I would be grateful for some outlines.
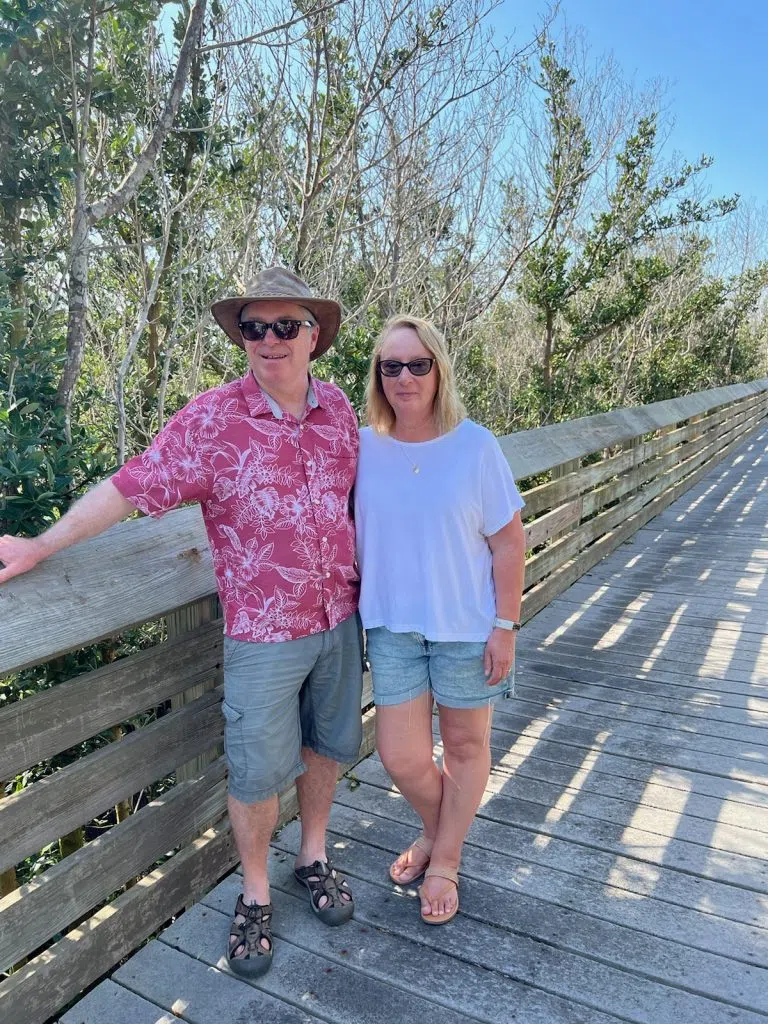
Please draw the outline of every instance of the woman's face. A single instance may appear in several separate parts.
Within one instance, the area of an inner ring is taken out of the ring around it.
[[[398,418],[404,416],[411,420],[422,419],[426,416],[431,416],[438,383],[438,370],[434,363],[429,373],[424,376],[413,375],[407,367],[403,367],[398,377],[387,377],[380,373],[384,393]],[[409,327],[398,327],[390,331],[384,340],[378,360],[397,360],[405,363],[415,359],[432,358],[430,351],[423,345],[414,329]]]

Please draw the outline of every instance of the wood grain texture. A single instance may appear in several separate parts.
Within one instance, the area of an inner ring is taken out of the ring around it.
[[[527,591],[523,598],[521,616],[522,621],[527,621],[587,572],[603,558],[612,552],[634,533],[671,504],[686,491],[695,485],[706,473],[729,455],[756,429],[754,425],[742,432],[725,448],[720,450],[706,462],[674,486],[664,490],[661,494],[632,515],[620,526],[599,537],[590,547],[552,571],[549,577]]]
[[[9,867],[116,804],[138,792],[144,787],[173,772],[179,763],[211,748],[221,741],[223,736],[223,718],[220,712],[222,689],[218,688],[205,694],[196,701],[80,759],[15,794],[0,800],[0,866]]]
[[[146,518],[121,523],[100,536],[51,557],[29,573],[0,587],[0,676],[88,644],[140,622],[149,621],[216,592],[210,554],[199,508],[195,506],[172,512],[159,521]],[[745,402],[758,395],[765,403],[768,379],[706,391],[665,402],[588,417],[499,438],[517,480],[665,427],[673,427],[692,416],[711,412],[728,403]],[[46,628],[43,634],[39,628],[41,607],[46,608]]]
[[[159,618],[175,608],[215,592],[210,553],[199,507],[193,506],[174,511],[158,521],[147,517],[123,522],[100,535],[53,556],[28,573],[0,587],[0,676],[86,645],[134,625]],[[45,629],[41,630],[41,609],[45,612]]]
[[[163,702],[175,694],[213,675],[219,682],[222,668],[222,624],[220,620],[182,638],[161,644],[59,684],[53,688],[26,698],[0,710],[0,779],[8,778],[110,727]]]
[[[618,445],[636,436],[647,434],[664,427],[673,427],[692,416],[710,412],[725,404],[740,401],[768,391],[768,378],[762,380],[699,392],[680,398],[637,407],[623,409],[546,426],[501,437],[499,441],[516,479],[521,480],[577,458]]]
[[[123,885],[142,873],[169,851],[194,839],[201,830],[210,826],[224,814],[226,807],[225,766],[222,758],[210,766],[201,778],[181,783],[106,833],[50,868],[42,875],[0,901],[3,928],[0,932],[0,964],[3,969],[34,950],[108,897]]]
[[[83,922],[0,984],[0,1018],[6,1024],[43,1024],[67,1003],[132,951],[189,901],[199,898],[219,878],[233,868],[238,859],[230,826],[226,818],[141,880],[137,884]]]
[[[618,477],[649,461],[674,452],[682,455],[690,445],[706,445],[710,432],[723,433],[717,430],[727,419],[733,422],[748,418],[755,412],[768,409],[768,394],[762,394],[737,405],[718,410],[705,418],[645,441],[638,436],[624,443],[625,450],[607,457],[591,465],[579,468],[564,476],[559,476],[546,483],[522,492],[526,505],[523,515],[526,519],[570,500],[608,480]]]
[[[224,818],[212,828],[186,846],[160,867],[140,879],[136,885],[96,913],[0,984],[0,1018],[6,1024],[42,1024],[61,1007],[131,952],[175,913],[198,899],[237,863],[237,853],[228,819]],[[295,784],[281,795],[278,827],[282,827],[297,814],[298,804]],[[375,743],[375,713],[369,710],[363,718],[363,737],[358,758],[364,758],[373,751]],[[340,767],[340,776],[344,774],[353,765]]]

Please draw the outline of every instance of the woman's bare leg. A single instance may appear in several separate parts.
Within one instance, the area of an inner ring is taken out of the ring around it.
[[[489,739],[492,708],[488,705],[479,708],[457,709],[439,706],[440,730],[443,743],[443,762],[442,795],[438,827],[431,858],[433,868],[444,866],[458,870],[464,840],[477,811],[487,783],[491,764]],[[430,876],[422,886],[422,913],[444,914],[456,907],[457,889],[438,876]]]
[[[422,820],[424,836],[433,841],[437,832],[442,796],[442,776],[432,758],[433,745],[432,726],[432,698],[430,693],[424,693],[410,701],[398,705],[378,706],[376,714],[376,745],[383,763],[398,789]],[[393,865],[394,875],[404,873],[404,885],[419,873],[429,858],[420,849],[408,848]]]

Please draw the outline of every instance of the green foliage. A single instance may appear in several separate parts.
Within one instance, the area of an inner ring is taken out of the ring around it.
[[[29,338],[21,349],[8,344],[10,315],[6,305],[4,323],[0,312],[0,449],[3,454],[0,464],[0,533],[35,535],[58,519],[87,484],[102,477],[113,457],[90,437],[84,426],[75,427],[71,441],[66,440],[62,412],[54,403],[64,344],[63,339],[55,334],[56,324],[49,324],[51,333]]]
[[[354,328],[343,328],[333,346],[312,365],[312,372],[320,379],[332,381],[344,390],[359,418],[362,418],[365,402],[365,391],[371,352],[379,329],[369,326],[359,326]]]

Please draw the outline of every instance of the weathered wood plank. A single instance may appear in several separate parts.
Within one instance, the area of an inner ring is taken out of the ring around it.
[[[519,677],[515,692],[522,698],[564,701],[572,694],[587,697],[623,708],[630,706],[666,714],[685,715],[706,723],[713,728],[719,728],[719,724],[768,726],[768,701],[756,699],[757,708],[753,708],[751,699],[742,700],[739,706],[710,695],[702,695],[692,688],[688,693],[672,696],[667,686],[654,680],[638,679],[636,688],[629,689],[632,681],[606,672],[598,681],[584,673],[580,678],[567,677],[568,668],[561,674],[549,673],[543,665],[533,667],[518,659]]]
[[[534,548],[557,536],[573,524],[578,524],[583,516],[582,499],[577,499],[566,504],[560,506],[541,516],[531,523],[525,526],[525,541],[527,550]]]
[[[224,820],[192,842],[159,868],[140,879],[137,885],[91,917],[0,985],[0,1015],[6,1024],[41,1024],[60,1007],[134,949],[174,913],[193,902],[238,861],[228,820]],[[280,795],[279,827],[296,816],[298,804],[295,785]],[[369,710],[363,720],[363,739],[358,757],[366,757],[375,747],[375,714]],[[362,705],[370,702],[370,679],[368,675]],[[340,776],[351,767],[341,765]]]
[[[45,873],[0,901],[3,929],[0,933],[0,964],[4,968],[36,949],[131,879],[139,875],[170,850],[191,840],[205,827],[210,827],[225,811],[225,767],[222,758],[209,767],[199,779],[181,783],[98,838],[48,869]]]
[[[633,708],[621,708],[601,702],[593,703],[579,696],[559,701],[553,707],[548,700],[540,697],[515,697],[513,717],[524,716],[540,724],[547,722],[557,723],[558,727],[572,725],[582,729],[619,735],[630,735],[639,742],[656,742],[674,744],[677,748],[732,757],[735,765],[741,760],[752,762],[758,767],[764,767],[768,777],[768,755],[767,730],[762,726],[733,726],[721,725],[717,732],[703,732],[702,723],[680,716],[655,713]],[[503,702],[497,713],[497,727],[504,728],[505,706]]]
[[[198,907],[185,916],[188,926],[198,923],[196,951],[191,956],[161,940],[144,950],[116,972],[115,979],[137,990],[162,1006],[171,1006],[176,999],[184,1000],[190,1020],[206,1022],[232,1020],[305,1024],[298,1014],[306,1011],[329,1024],[351,1024],[358,1019],[362,1007],[370,1024],[382,1024],[386,1021],[421,1021],[425,1024],[466,1024],[458,1013],[431,1003],[415,992],[405,991],[391,984],[375,982],[345,964],[337,965],[283,939],[269,971],[259,980],[257,988],[235,981],[232,976],[218,968],[224,948],[230,909],[224,914]],[[354,928],[354,922],[341,929],[328,929],[335,932]],[[264,999],[271,999],[270,1006],[263,1006]],[[295,1015],[290,1018],[279,1014],[289,1012]]]
[[[371,981],[396,986],[395,991],[416,991],[428,1001],[428,1008],[444,1006],[447,1012],[459,1012],[462,1022],[481,1021],[508,1024],[511,1005],[519,1008],[524,997],[526,1012],[532,1020],[575,1022],[580,1011],[583,1019],[604,1019],[591,997],[585,1010],[584,991],[570,990],[570,1008],[562,992],[570,974],[567,953],[560,958],[555,951],[537,948],[520,936],[505,935],[500,943],[498,932],[470,912],[462,930],[466,937],[465,956],[457,955],[462,937],[426,936],[411,899],[387,899],[388,889],[376,887],[355,877],[355,902],[359,893],[359,915],[356,908],[352,942],[339,930],[329,936],[311,922],[304,927],[303,901],[291,884],[288,865],[275,856],[271,864],[276,883],[274,893],[275,919],[285,923],[281,929],[293,942],[299,934],[301,947],[310,955],[326,956],[333,972],[351,967],[348,947],[365,944],[368,955],[356,957],[353,963],[358,984],[370,985]],[[205,934],[194,919],[171,928],[169,941],[210,963],[216,938]],[[226,880],[205,902],[218,915],[214,927],[222,928],[225,908],[231,897],[234,880]],[[556,957],[561,977],[560,984],[540,988],[544,958]],[[540,961],[539,979],[532,978],[531,961]],[[417,1020],[417,1016],[398,1018],[393,1015],[389,1020]],[[326,1002],[326,1012],[333,1013],[332,1006]],[[331,1020],[348,1020],[334,1014]],[[384,1015],[372,1019],[385,1022]],[[382,904],[377,915],[376,903]]]
[[[645,681],[666,687],[671,696],[697,696],[716,702],[725,695],[730,695],[732,705],[752,708],[751,698],[758,697],[761,702],[758,706],[762,711],[762,701],[767,695],[765,682],[754,683],[740,678],[732,678],[727,670],[716,667],[688,668],[683,660],[671,665],[656,663],[649,672],[636,664],[624,664],[611,666],[609,662],[601,662],[589,652],[571,645],[558,653],[540,654],[526,662],[521,675],[521,681],[527,669],[552,676],[583,681],[587,678],[602,685],[612,685],[611,680],[630,688],[642,689]]]
[[[195,506],[173,511],[159,521],[147,517],[124,522],[96,537],[52,556],[30,572],[0,587],[0,676],[91,643],[142,622],[153,620],[184,604],[211,594],[215,589],[210,552],[199,508]],[[40,631],[40,609],[45,607],[45,631]]]
[[[666,401],[638,407],[623,409],[546,426],[501,437],[499,441],[516,478],[521,480],[573,459],[583,457],[596,451],[613,447],[633,438],[679,423],[695,415],[716,410],[719,406],[749,398],[768,390],[768,379],[709,390]]]
[[[701,596],[697,598],[694,618],[690,604],[686,604],[687,590],[678,595],[670,592],[639,596],[637,590],[621,580],[608,585],[588,579],[574,581],[570,589],[558,598],[568,604],[573,615],[586,614],[584,602],[599,602],[601,608],[611,612],[619,609],[626,619],[669,625],[669,614],[683,614],[678,623],[685,625],[692,623],[705,628],[719,628],[755,638],[763,635],[766,618],[765,612],[753,599],[749,602],[737,601],[724,597]]]
[[[24,699],[0,710],[0,778],[11,778],[19,772],[151,707],[157,705],[211,673],[220,674],[222,662],[222,624],[220,620],[176,641],[170,641],[62,683],[51,689]]]
[[[197,898],[238,862],[231,831],[226,821],[211,829],[142,879],[137,885],[123,893],[0,984],[0,1015],[5,1024],[42,1024],[61,1007],[127,955],[190,900]],[[98,1024],[119,1024],[110,1020]]]
[[[174,511],[158,522],[147,518],[122,523],[100,536],[54,556],[29,573],[0,587],[0,674],[5,674],[87,644],[212,594],[215,589],[207,540],[198,507]],[[621,410],[512,435],[500,440],[518,479],[705,412],[712,412],[726,403],[740,401],[768,391],[768,380],[718,389],[644,407]],[[39,607],[46,606],[46,628],[44,640],[39,630]],[[103,593],[111,594],[110,602],[100,600]]]
[[[526,586],[531,586],[567,562],[603,534],[607,533],[619,523],[631,517],[644,506],[675,486],[699,468],[711,465],[714,458],[721,457],[720,441],[681,460],[655,478],[638,493],[606,511],[600,513],[583,525],[567,533],[563,538],[529,560],[526,566]],[[608,495],[597,492],[582,497],[585,515],[611,500]],[[731,430],[723,436],[722,443],[731,446],[741,442],[744,430],[749,430],[753,422],[749,420],[745,426]],[[601,491],[610,491],[614,485],[609,485]]]
[[[551,740],[583,750],[585,757],[605,752],[673,770],[681,769],[721,775],[735,780],[764,787],[768,784],[768,768],[762,764],[756,764],[746,758],[735,758],[730,754],[716,753],[681,744],[666,742],[648,735],[642,738],[631,734],[570,723],[553,721],[544,716],[516,715],[511,712],[496,716],[492,741],[495,746],[511,746],[515,741],[511,737],[529,737],[534,734],[540,737],[542,742]]]
[[[514,733],[515,739],[510,743],[509,734],[491,730],[493,770],[530,773],[545,772],[562,773],[566,779],[583,778],[585,762],[590,766],[589,780],[593,775],[607,785],[642,787],[663,788],[679,808],[683,799],[689,812],[703,818],[708,815],[694,810],[700,798],[704,807],[724,808],[732,804],[733,823],[738,824],[756,808],[761,811],[768,808],[768,787],[763,783],[738,781],[707,772],[705,767],[699,770],[655,764],[649,769],[648,760],[625,754],[614,754],[601,747],[595,759],[593,746],[570,744],[545,736],[538,738],[532,733]]]
[[[713,456],[678,483],[664,491],[628,519],[619,527],[600,537],[587,549],[567,563],[554,571],[548,578],[528,591],[523,598],[522,613],[524,621],[533,616],[584,574],[595,564],[621,544],[638,529],[663,510],[700,479],[715,465],[732,453],[746,439],[744,434],[737,436],[725,449]],[[630,503],[636,501],[640,496],[630,499]]]
[[[406,942],[428,943],[431,957],[438,951],[515,979],[537,990],[541,986],[570,995],[581,1003],[589,1001],[635,1021],[638,1005],[645,1005],[646,1018],[655,1024],[675,1005],[676,1019],[694,1021],[709,1010],[692,992],[759,1012],[768,1007],[768,972],[757,967],[746,988],[733,960],[726,956],[703,953],[684,944],[556,906],[506,887],[510,865],[498,856],[490,858],[503,882],[484,880],[462,874],[462,904],[467,910],[462,930],[447,941],[422,928],[415,913],[404,912],[403,900],[382,899],[389,889],[384,881],[391,855],[374,846],[356,842],[345,848],[344,867],[355,875],[356,921]],[[273,885],[283,896],[275,895],[276,918],[287,919],[286,933],[302,930],[313,951],[319,951],[315,943],[323,940],[322,932],[303,928],[298,918],[301,908],[289,875],[290,857],[281,862],[277,853],[272,862]],[[206,898],[206,905],[224,909],[235,880],[228,879]],[[296,834],[293,828],[278,842],[293,854]],[[394,841],[410,842],[406,828],[392,829]],[[681,985],[686,991],[673,994],[665,985]],[[480,985],[487,1000],[497,994]],[[506,933],[503,941],[498,941],[498,928]],[[593,955],[596,948],[604,954],[597,961]],[[505,999],[497,1010],[503,1013],[507,1004]],[[386,963],[387,955],[374,958]],[[626,995],[617,999],[618,988]]]
[[[758,396],[735,407],[722,408],[703,419],[644,442],[634,438],[624,443],[633,447],[563,477],[522,492],[526,503],[524,514],[525,519],[546,509],[553,508],[604,482],[635,468],[650,460],[674,451],[681,455],[687,454],[687,442],[706,443],[708,434],[727,420],[734,418],[734,408],[738,409],[736,416],[746,418],[752,410],[765,409],[768,405],[765,396]]]
[[[546,814],[536,805],[512,798],[503,799],[499,797],[494,800],[493,811],[483,804],[478,812],[477,821],[489,820],[498,825],[526,829],[544,837],[562,839],[573,845],[633,858],[637,862],[666,867],[762,894],[768,893],[768,866],[762,856],[719,851],[715,857],[707,846],[674,837],[665,837],[626,821],[618,824],[590,817],[569,806],[568,814]],[[394,802],[384,790],[362,784],[356,790],[341,790],[336,799],[347,807],[387,815],[387,804]]]
[[[58,1024],[134,1024],[184,1024],[183,1020],[172,1013],[159,1010],[157,1005],[146,1000],[127,989],[107,979],[88,994],[72,1009],[61,1017]]]
[[[696,948],[719,952],[729,949],[746,963],[768,967],[768,933],[755,928],[755,893],[661,866],[650,868],[631,857],[548,837],[546,843],[538,838],[538,830],[504,825],[492,819],[477,817],[472,825],[462,856],[462,871],[469,876],[494,883],[494,865],[501,866],[500,857],[507,859],[496,880],[501,890],[526,891],[532,896],[540,893],[546,899],[593,912],[605,921],[619,922],[670,938],[682,938]],[[406,802],[385,795],[364,812],[346,800],[355,794],[340,791],[331,813],[330,831],[338,843],[369,844],[397,854],[405,846],[398,837],[392,838],[391,822],[420,829],[419,820]],[[646,920],[647,906],[653,915],[662,910],[662,923],[650,927]],[[273,841],[279,849],[293,832],[293,824]]]
[[[166,617],[169,639],[194,633],[204,624],[216,620],[220,613],[218,596],[214,595],[175,610]],[[207,679],[201,679],[189,688],[180,693],[176,693],[172,699],[172,708],[177,709],[192,702],[222,681],[220,673],[212,673]],[[176,777],[178,781],[195,777],[214,759],[223,754],[223,743],[215,748],[201,754],[186,763],[179,764],[176,769]]]
[[[195,702],[76,761],[52,775],[42,779],[18,793],[0,800],[0,866],[5,867],[13,865],[117,803],[175,770],[180,756],[188,758],[211,748],[223,738],[223,719],[220,712],[221,688],[205,694]]]
[[[539,775],[495,771],[491,773],[480,813],[494,820],[502,820],[506,810],[533,804],[533,815],[537,804],[542,818],[554,807],[567,803],[577,814],[610,825],[625,825],[631,821],[632,825],[669,839],[674,838],[704,845],[714,850],[760,857],[768,852],[768,808],[753,807],[752,812],[761,815],[762,829],[747,824],[746,809],[741,807],[741,824],[720,822],[716,831],[712,827],[713,818],[705,819],[688,813],[678,793],[673,795],[670,807],[660,806],[659,802],[647,805],[643,786],[630,787],[626,782],[617,793],[609,793],[600,785],[587,789],[582,785],[590,778],[591,768],[563,786]],[[392,791],[392,784],[380,760],[372,757],[359,766],[355,776],[361,781],[387,791]]]

